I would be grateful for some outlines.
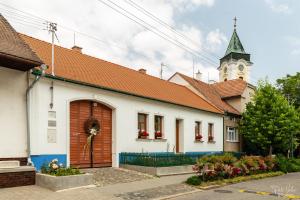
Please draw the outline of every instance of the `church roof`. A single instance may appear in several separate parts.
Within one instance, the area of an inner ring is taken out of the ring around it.
[[[246,54],[246,53],[240,40],[236,31],[236,30],[235,28],[230,41],[226,51],[225,56],[231,53],[235,53]]]

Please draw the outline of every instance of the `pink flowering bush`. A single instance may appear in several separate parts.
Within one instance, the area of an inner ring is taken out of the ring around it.
[[[198,176],[201,176],[205,180],[214,180],[230,178],[246,175],[256,174],[275,170],[275,160],[270,157],[252,156],[244,156],[239,160],[230,153],[226,153],[223,155],[217,155],[205,156],[199,159],[193,169],[198,173]]]

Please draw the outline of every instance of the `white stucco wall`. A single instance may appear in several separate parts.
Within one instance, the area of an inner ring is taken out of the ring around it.
[[[216,114],[160,102],[117,93],[60,81],[54,81],[54,107],[57,117],[57,143],[47,143],[47,120],[51,96],[50,91],[51,80],[43,78],[36,86],[33,90],[31,104],[33,108],[32,125],[33,123],[32,136],[32,155],[47,154],[69,154],[69,103],[74,100],[85,99],[93,100],[104,103],[113,108],[113,166],[118,166],[117,160],[119,152],[161,152],[172,151],[175,144],[175,123],[176,119],[182,119],[181,148],[182,152],[188,152],[223,151],[223,120],[222,115]],[[164,134],[167,141],[137,141],[137,114],[140,112],[149,114],[148,132],[150,133],[150,138],[154,138],[154,115],[160,115],[164,116]],[[194,143],[194,121],[201,121],[204,138],[205,143]],[[216,143],[212,144],[207,142],[208,123],[214,123],[214,132]],[[69,155],[67,159],[69,163]]]
[[[26,99],[25,97],[27,85],[27,73],[11,69],[5,68],[0,66],[0,158],[23,157],[27,157],[26,150],[27,146],[26,133],[27,135],[26,126]]]

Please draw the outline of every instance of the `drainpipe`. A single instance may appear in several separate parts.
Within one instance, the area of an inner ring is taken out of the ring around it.
[[[29,95],[31,90],[34,86],[40,79],[42,77],[45,75],[45,71],[48,67],[44,64],[43,63],[40,67],[40,70],[41,74],[39,75],[35,75],[35,77],[34,81],[30,84],[26,90],[26,113],[27,131],[27,157],[28,157],[27,161],[27,165],[32,166],[31,157],[31,150],[30,133],[30,95]]]

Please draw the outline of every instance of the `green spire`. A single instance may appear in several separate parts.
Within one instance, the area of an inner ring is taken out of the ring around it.
[[[237,53],[246,54],[246,52],[245,52],[242,44],[237,34],[236,29],[237,28],[235,28],[233,33],[229,44],[226,51],[225,56],[231,53]]]
[[[234,30],[228,46],[225,55],[220,60],[220,64],[224,61],[232,59],[243,59],[250,62],[250,54],[246,53],[240,40],[237,33],[236,28],[236,21],[237,21],[236,17],[232,20],[234,20]]]

